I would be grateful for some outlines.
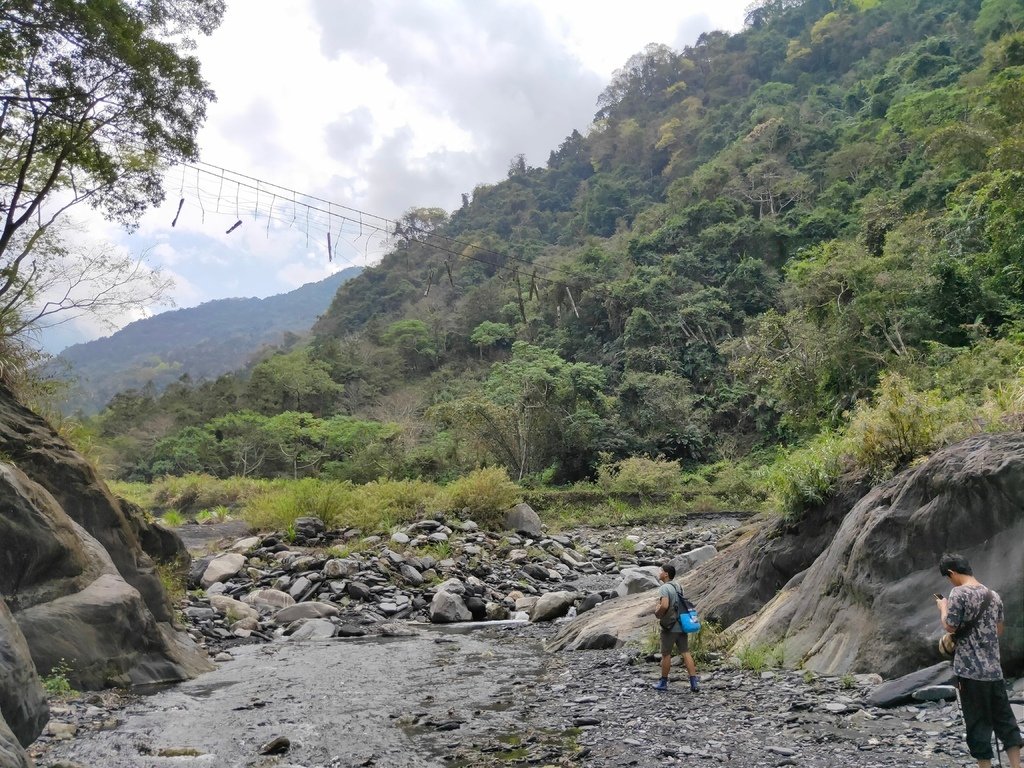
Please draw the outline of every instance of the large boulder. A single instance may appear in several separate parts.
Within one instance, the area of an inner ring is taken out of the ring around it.
[[[32,764],[18,740],[0,715],[0,768],[31,768]]]
[[[147,607],[157,621],[173,621],[173,612],[152,558],[144,549],[140,541],[140,534],[151,543],[162,537],[162,533],[146,534],[150,526],[135,507],[121,504],[98,477],[94,468],[39,416],[19,403],[8,389],[0,385],[0,453],[36,484],[49,492],[66,514],[88,532],[107,552],[121,576],[140,593]],[[159,548],[167,548],[166,541]]]
[[[508,511],[505,516],[504,527],[509,530],[515,531],[532,539],[539,539],[543,537],[542,522],[539,516],[529,505],[524,502],[517,505]]]
[[[937,662],[936,643],[941,633],[932,593],[949,589],[936,566],[943,551],[956,550],[968,557],[979,580],[1001,593],[1006,611],[1001,647],[1005,672],[1012,676],[1024,671],[1024,563],[1020,548],[1024,533],[1024,434],[978,435],[934,453],[926,462],[873,489],[849,512],[829,546],[815,561],[804,576],[764,608],[741,634],[741,643],[772,644],[783,640],[786,662],[827,674],[869,671],[888,677],[899,676]]]
[[[0,723],[5,721],[13,735],[21,745],[27,746],[41,733],[49,717],[46,695],[38,676],[25,639],[4,601],[0,598]],[[0,737],[0,755],[3,754],[2,737]]]
[[[71,668],[69,679],[79,689],[181,680],[213,667],[185,633],[172,625],[169,601],[156,572],[154,561],[142,548],[140,535],[158,555],[179,559],[182,550],[172,542],[173,533],[128,516],[93,473],[92,468],[37,417],[14,402],[8,391],[0,387],[0,453],[6,458],[0,465],[0,592],[22,634],[37,669],[46,674],[64,660]],[[8,724],[18,733],[20,726],[8,719]]]
[[[611,647],[612,639],[619,645],[632,641],[643,641],[653,628],[659,626],[654,614],[658,596],[652,591],[646,591],[602,602],[566,624],[545,646],[550,650],[580,650],[598,647]]]
[[[572,591],[558,591],[543,594],[534,605],[530,613],[530,622],[550,621],[565,616],[573,605],[578,595]]]
[[[450,623],[471,621],[473,617],[462,596],[446,590],[439,590],[433,597],[429,607],[428,613],[431,623]]]
[[[620,581],[613,590],[621,597],[648,591],[656,588],[660,585],[659,576],[661,567],[655,566],[624,568],[620,573]]]
[[[869,489],[865,482],[846,482],[835,496],[825,504],[806,511],[799,519],[791,520],[775,517],[758,520],[737,529],[719,542],[719,552],[689,572],[677,570],[686,596],[697,605],[703,617],[724,627],[755,613],[767,603],[795,576],[808,568],[830,543],[846,514]]]

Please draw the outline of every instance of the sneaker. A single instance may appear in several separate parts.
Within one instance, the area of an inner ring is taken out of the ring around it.
[[[664,678],[660,678],[658,683],[653,686],[654,690],[663,691],[668,691],[668,681]]]
[[[700,693],[700,681],[699,677],[695,676],[690,676],[690,688],[692,692],[696,693]]]

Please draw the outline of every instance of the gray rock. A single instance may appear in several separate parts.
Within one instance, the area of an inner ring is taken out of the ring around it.
[[[948,585],[937,572],[936,559],[953,541],[985,584],[1000,593],[1005,606],[1024,605],[1024,559],[1019,551],[1024,535],[1024,432],[976,435],[935,452],[925,462],[872,489],[845,517],[836,534],[797,586],[786,589],[759,613],[739,638],[742,643],[766,645],[784,642],[787,662],[801,660],[808,670],[837,675],[853,669],[869,669],[894,678],[935,661],[939,625],[931,593]],[[1008,674],[1024,669],[1024,623],[1008,621],[1001,642],[1003,666]],[[906,556],[910,545],[914,556]]]
[[[567,591],[548,592],[540,597],[534,605],[530,614],[530,622],[550,621],[565,616],[573,605],[577,596],[575,592]]]
[[[353,560],[345,559],[333,559],[326,562],[323,568],[323,575],[329,579],[352,578],[359,572],[359,564]]]
[[[405,581],[414,586],[421,586],[423,583],[423,576],[415,568],[408,564],[403,564],[399,568],[399,572]]]
[[[259,609],[270,609],[277,610],[288,607],[295,604],[295,600],[288,594],[280,590],[268,589],[257,589],[243,597],[242,601]]]
[[[466,586],[464,582],[456,578],[449,578],[436,587],[438,592],[443,591],[458,595],[462,595],[466,594]]]
[[[367,602],[373,600],[373,593],[369,586],[362,582],[354,581],[348,583],[346,590],[349,596],[355,599]]]
[[[236,553],[228,553],[212,559],[203,574],[200,583],[203,588],[207,588],[216,583],[225,581],[238,574],[245,565],[246,559],[244,555]]]
[[[530,538],[537,539],[541,538],[543,534],[541,519],[533,509],[526,503],[520,503],[506,513],[504,524],[506,529],[515,531]]]
[[[504,604],[495,602],[487,602],[485,606],[485,616],[487,620],[496,621],[505,620],[509,618],[509,610]]]
[[[334,636],[336,629],[335,625],[331,621],[324,619],[312,619],[306,621],[294,632],[290,635],[290,639],[295,640],[307,640],[328,639]]]
[[[258,611],[251,606],[241,601],[222,595],[210,597],[210,603],[214,610],[227,617],[230,624],[246,619],[252,619],[258,621],[259,617]]]
[[[284,625],[302,619],[314,619],[338,616],[340,612],[337,606],[327,603],[314,601],[301,603],[279,610],[274,616],[274,622],[279,625]]]
[[[460,595],[443,590],[437,592],[432,599],[429,609],[429,618],[432,623],[448,623],[468,621],[472,620],[472,614]]]
[[[391,535],[390,540],[394,543],[398,545],[408,545],[411,539],[407,534],[400,532],[396,532]]]
[[[25,747],[31,744],[42,731],[49,717],[49,710],[45,693],[32,660],[29,649],[23,634],[11,615],[4,601],[0,596],[0,755],[3,755],[3,731],[4,722],[18,742]]]
[[[31,768],[32,764],[18,740],[1,715],[0,718],[0,767],[5,768]]]
[[[692,570],[697,566],[710,559],[717,554],[717,549],[709,544],[705,545],[687,552],[671,561],[672,565],[676,568],[676,576],[680,577]]]
[[[578,614],[582,614],[592,609],[602,602],[604,598],[600,593],[591,593],[585,597],[578,608]]]
[[[620,582],[616,586],[614,590],[620,597],[647,591],[657,588],[660,584],[658,577],[661,570],[659,566],[645,566],[647,567],[627,568],[622,570]]]
[[[913,693],[918,690],[935,686],[947,686],[954,682],[954,678],[951,663],[944,661],[885,683],[872,690],[865,700],[866,705],[880,707],[892,707],[902,705],[913,701]]]
[[[940,685],[936,686],[928,686],[913,691],[912,698],[916,701],[949,701],[956,700],[957,696],[957,689],[951,685]]]
[[[575,646],[577,650],[597,650],[614,649],[622,646],[623,642],[611,631],[597,631],[590,634]]]

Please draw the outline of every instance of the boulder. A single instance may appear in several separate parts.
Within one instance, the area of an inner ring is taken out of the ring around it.
[[[353,578],[359,571],[360,565],[355,561],[347,559],[333,559],[326,562],[323,568],[323,573],[326,578],[334,579],[343,578]]]
[[[64,660],[71,666],[69,681],[78,688],[179,681],[211,667],[185,633],[176,631],[169,622],[159,622],[142,594],[125,579],[104,545],[67,514],[52,494],[12,465],[0,462],[0,543],[0,588],[27,645],[36,668],[46,674]],[[140,548],[136,555],[146,559]]]
[[[449,623],[470,621],[474,617],[460,595],[444,590],[435,593],[429,608],[429,618],[432,623]]]
[[[38,676],[25,639],[2,598],[0,598],[0,723],[5,722],[16,739],[23,747],[31,744],[42,731],[49,717],[49,711],[45,693]],[[3,754],[2,735],[0,735],[0,755]]]
[[[707,544],[687,552],[671,561],[676,570],[676,576],[680,577],[691,571],[698,565],[710,559],[717,553],[717,549],[713,545]]]
[[[285,625],[301,619],[314,619],[338,616],[340,612],[337,606],[329,603],[315,601],[297,604],[279,610],[274,617],[274,622],[279,625]]]
[[[576,646],[576,650],[601,650],[614,649],[622,646],[622,642],[613,631],[601,631],[599,630],[589,635]]]
[[[659,576],[661,568],[657,566],[644,566],[646,567],[628,568],[621,570],[621,579],[614,590],[620,597],[637,593],[649,591],[656,588],[660,585]]]
[[[957,550],[970,560],[977,578],[1001,594],[1007,614],[1001,648],[1005,674],[1012,677],[1024,671],[1024,557],[1019,553],[1024,527],[1024,432],[975,436],[934,453],[928,460],[873,489],[847,514],[833,540],[798,583],[763,609],[739,639],[749,644],[773,644],[783,640],[786,663],[801,663],[810,670],[827,674],[872,671],[894,678],[933,663],[937,658],[936,643],[941,633],[932,593],[949,587],[936,568],[940,555],[947,550]]]
[[[238,574],[245,565],[246,559],[244,555],[237,553],[227,553],[211,560],[205,570],[200,582],[203,588],[208,588],[213,584],[225,581]]]
[[[66,514],[90,534],[108,554],[121,577],[138,591],[151,614],[159,622],[172,622],[173,612],[152,558],[143,547],[139,539],[158,540],[170,532],[155,530],[152,537],[146,533],[152,526],[133,505],[121,504],[98,477],[94,468],[39,416],[16,401],[10,390],[0,384],[0,453],[37,485],[47,491]],[[18,613],[13,601],[9,602],[12,612]]]
[[[578,594],[571,591],[557,591],[543,594],[534,605],[530,613],[530,622],[550,621],[565,616],[573,605]]]
[[[259,612],[251,606],[243,602],[224,595],[216,595],[209,598],[212,607],[219,613],[223,615],[228,619],[230,624],[246,619],[252,619],[258,621],[259,617]]]
[[[697,605],[703,617],[724,627],[755,613],[771,600],[794,576],[808,568],[830,543],[845,515],[869,488],[864,482],[844,482],[839,491],[825,504],[806,511],[799,519],[791,520],[775,517],[740,527],[718,542],[718,553],[685,575],[677,572],[687,598]]]
[[[0,715],[0,768],[31,768],[32,764],[18,740]]]
[[[336,632],[336,627],[332,622],[326,619],[314,619],[305,621],[289,636],[293,640],[309,640],[328,639],[333,637]]]
[[[950,662],[944,661],[881,684],[873,689],[865,700],[866,705],[885,708],[898,706],[912,702],[916,691],[937,686],[947,686],[954,682],[954,676]]]
[[[614,636],[620,645],[630,641],[642,641],[658,623],[653,614],[656,603],[656,594],[649,591],[601,602],[585,613],[568,622],[547,644],[548,650],[575,650],[595,647],[595,643],[609,643],[609,639],[597,640],[598,636],[609,635]]]
[[[543,536],[542,523],[540,517],[529,505],[524,502],[517,505],[508,511],[505,516],[504,526],[506,530],[511,530],[533,539],[539,539]]]
[[[89,689],[179,681],[191,676],[165,644],[165,638],[137,591],[117,574],[104,574],[80,591],[21,610],[15,617],[27,641],[37,669],[46,673],[65,661],[72,667],[68,679],[77,687]]]
[[[280,590],[268,589],[257,589],[242,598],[242,602],[260,609],[270,609],[277,610],[291,606],[295,604],[295,600],[288,594]]]

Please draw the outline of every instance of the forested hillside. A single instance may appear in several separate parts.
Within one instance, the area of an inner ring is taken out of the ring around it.
[[[330,303],[339,286],[359,273],[360,269],[352,267],[284,294],[264,298],[235,298],[206,302],[195,307],[166,312],[131,323],[110,336],[65,348],[50,367],[54,374],[74,382],[62,409],[70,414],[80,410],[90,414],[103,407],[115,393],[149,385],[155,394],[182,377],[198,380],[217,376],[244,367],[262,347],[282,344],[290,334],[305,334]]]
[[[100,416],[96,427],[117,447],[110,460],[125,478],[203,470],[217,474],[313,475],[363,481],[386,476],[448,478],[481,464],[503,464],[511,476],[537,483],[574,481],[632,455],[697,465],[719,462],[772,465],[782,497],[815,498],[852,465],[881,476],[967,431],[1021,428],[1024,380],[1024,5],[1012,0],[770,0],[753,6],[742,34],[709,33],[681,52],[653,44],[627,61],[600,96],[593,125],[572,132],[539,169],[513,157],[505,180],[473,189],[452,214],[432,207],[409,211],[395,231],[393,248],[380,264],[342,286],[308,346],[274,356],[251,371],[196,388],[176,386],[161,398],[125,392]]]

